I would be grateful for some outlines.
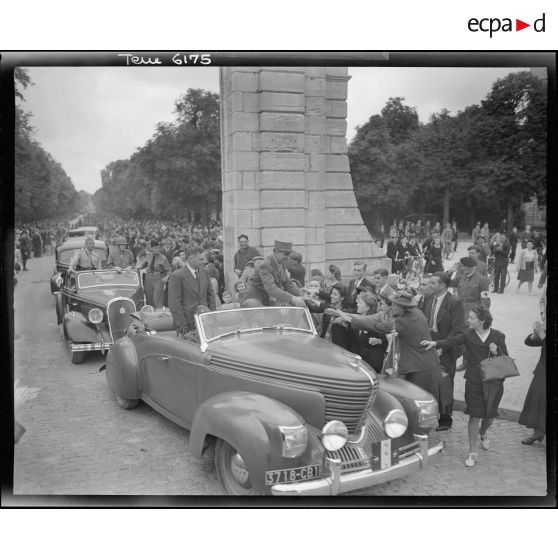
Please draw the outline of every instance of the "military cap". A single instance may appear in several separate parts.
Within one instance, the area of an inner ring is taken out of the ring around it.
[[[281,241],[276,240],[274,243],[274,251],[291,252],[292,252],[292,244],[291,242],[287,242]]]
[[[122,236],[118,237],[117,237],[115,241],[115,245],[127,245],[128,243],[128,241]]]

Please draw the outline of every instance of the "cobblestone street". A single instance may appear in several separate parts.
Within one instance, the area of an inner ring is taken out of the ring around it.
[[[25,385],[42,388],[36,400],[24,404],[18,418],[27,431],[15,448],[14,463],[14,494],[22,495],[224,495],[211,460],[194,460],[189,453],[189,433],[143,404],[131,412],[120,409],[109,389],[104,374],[98,371],[105,358],[99,354],[87,356],[82,365],[73,365],[61,338],[49,285],[53,257],[29,260],[31,271],[21,275],[15,291],[15,378]],[[428,470],[356,494],[366,496],[404,495],[515,496],[546,495],[546,442],[529,447],[520,444],[528,430],[511,421],[496,420],[491,431],[492,446],[489,451],[479,450],[478,466],[469,469],[464,466],[467,449],[467,416],[456,411],[453,430],[439,434],[446,442],[446,451],[432,460]],[[493,295],[494,327],[505,332],[510,353],[517,360],[522,376],[507,382],[502,406],[520,410],[538,357],[538,350],[522,345],[538,314],[538,297],[530,297],[525,293],[515,294],[514,278],[505,295]],[[459,380],[455,391],[458,399],[464,388]]]

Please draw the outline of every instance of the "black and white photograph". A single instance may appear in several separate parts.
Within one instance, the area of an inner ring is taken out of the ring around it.
[[[517,498],[554,506],[556,428],[546,361],[547,299],[555,267],[547,213],[549,92],[555,93],[555,58],[542,53],[382,52],[241,54],[193,51],[140,53],[126,51],[5,57],[13,69],[13,169],[3,175],[13,181],[13,216],[3,215],[5,252],[12,261],[3,266],[13,357],[13,479],[2,498],[9,506],[58,505],[86,496],[118,500],[119,496],[178,497],[215,497],[238,506],[273,505],[275,496],[329,497],[325,499],[281,499],[283,506],[337,506],[339,501],[380,508],[393,496],[412,506],[447,501]]]

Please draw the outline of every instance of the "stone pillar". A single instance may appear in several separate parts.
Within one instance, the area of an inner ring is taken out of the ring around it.
[[[331,263],[338,265],[344,276],[350,275],[355,259],[365,259],[372,268],[381,265],[382,253],[372,241],[359,213],[352,184],[347,153],[346,130],[348,69],[336,67],[222,67],[221,71],[223,216],[226,272],[232,271],[232,258],[237,248],[237,236],[243,232],[249,236],[250,244],[259,248],[265,256],[271,254],[274,239],[292,241],[295,250],[301,252],[308,270],[315,267],[324,270]],[[378,260],[374,266],[372,259]]]

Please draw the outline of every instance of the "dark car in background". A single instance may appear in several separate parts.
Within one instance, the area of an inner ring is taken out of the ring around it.
[[[80,238],[90,236],[95,239],[99,239],[99,230],[97,226],[84,226],[73,229],[70,229],[67,233],[67,239]]]
[[[72,258],[74,254],[85,246],[85,237],[77,237],[65,242],[56,248],[55,253],[55,259],[54,272],[50,280],[51,294],[59,293],[62,286]],[[108,250],[105,242],[99,240],[95,240],[93,249],[104,266],[108,256]]]
[[[130,314],[142,308],[145,304],[145,298],[138,270],[123,270],[119,272],[113,269],[103,270],[71,271],[66,273],[60,291],[55,293],[57,322],[62,328],[63,337],[71,352],[73,364],[81,364],[86,352],[97,351],[105,352],[119,339],[124,336],[131,322]]]
[[[430,430],[437,425],[438,405],[431,394],[402,379],[378,374],[357,355],[348,352],[318,336],[307,308],[283,307],[263,307],[214,311],[195,316],[197,329],[182,338],[177,338],[170,313],[165,320],[161,313],[135,313],[127,335],[116,341],[108,354],[105,367],[108,383],[122,409],[133,409],[142,400],[172,421],[190,430],[190,451],[196,458],[213,451],[217,476],[229,495],[269,494],[278,495],[332,495],[376,485],[427,467],[428,459],[442,450],[443,443],[429,437]]]

